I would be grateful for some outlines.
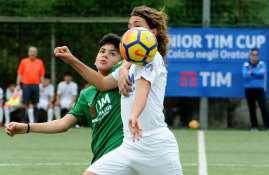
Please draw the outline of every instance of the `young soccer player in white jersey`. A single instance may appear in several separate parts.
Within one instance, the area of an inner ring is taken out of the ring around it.
[[[10,84],[9,84],[5,94],[6,101],[4,105],[5,122],[5,126],[7,126],[10,122],[11,121],[10,116],[11,113],[23,107],[21,103],[22,94],[22,90],[18,88],[16,88],[16,85],[12,83]]]
[[[144,27],[149,29],[156,35],[159,46],[159,53],[157,53],[152,62],[143,67],[131,65],[129,72],[133,91],[129,93],[127,97],[121,96],[121,114],[123,123],[124,135],[123,145],[102,157],[88,168],[84,175],[109,175],[113,174],[122,175],[138,174],[145,175],[182,175],[182,170],[179,158],[179,152],[177,143],[175,137],[169,129],[164,121],[163,108],[163,104],[166,82],[167,73],[163,57],[167,53],[166,46],[168,42],[168,37],[166,32],[167,28],[166,24],[167,20],[166,15],[162,12],[145,6],[141,6],[133,9],[129,23],[129,28],[136,27]],[[81,74],[89,83],[94,84],[98,89],[105,90],[116,87],[120,77],[118,69],[106,77],[102,77],[95,71],[84,64],[74,57],[66,46],[55,48],[55,55],[69,64]]]
[[[42,83],[39,86],[39,91],[40,95],[39,101],[36,108],[41,109],[47,112],[47,120],[48,122],[53,120],[53,109],[54,91],[54,87],[50,82],[50,78],[49,76],[45,76]]]
[[[76,83],[73,81],[71,80],[73,79],[71,74],[68,72],[67,71],[64,75],[64,81],[62,81],[58,84],[57,89],[57,95],[55,105],[55,115],[57,119],[61,117],[59,116],[64,116],[72,107],[74,104],[76,100],[78,91],[78,87]]]

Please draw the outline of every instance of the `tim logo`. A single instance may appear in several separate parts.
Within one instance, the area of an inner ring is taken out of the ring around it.
[[[183,72],[179,72],[179,86],[182,87],[189,87],[193,88],[198,86],[198,81],[197,83],[198,79],[197,76],[197,72],[189,71],[181,71]]]

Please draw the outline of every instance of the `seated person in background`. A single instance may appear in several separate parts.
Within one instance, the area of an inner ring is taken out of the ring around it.
[[[64,81],[60,82],[57,87],[57,95],[55,105],[55,115],[57,119],[61,117],[59,116],[63,116],[71,109],[75,102],[77,97],[78,92],[78,88],[76,83],[72,81],[72,77],[70,73],[66,72],[64,75]]]
[[[0,86],[0,128],[3,124],[3,99],[4,95],[3,90]]]
[[[53,108],[54,92],[54,88],[52,84],[51,85],[50,77],[46,75],[43,81],[39,86],[39,90],[40,94],[39,103],[37,104],[37,108],[43,110],[47,112],[47,121],[52,121],[53,119]]]
[[[22,101],[22,93],[21,89],[18,88],[17,89],[15,84],[10,84],[6,90],[6,95],[5,93],[6,101],[4,105],[5,121],[5,125],[6,127],[9,122],[10,124],[10,113],[11,113],[19,109],[20,108],[22,108],[21,99]]]

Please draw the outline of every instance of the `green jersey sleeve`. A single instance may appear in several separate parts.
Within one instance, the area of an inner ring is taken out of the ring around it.
[[[77,120],[81,121],[84,118],[86,118],[89,124],[91,124],[91,116],[90,107],[94,99],[96,94],[97,94],[97,90],[95,87],[91,86],[87,88],[82,90],[75,104],[68,113],[69,114],[70,114],[77,118]]]
[[[113,66],[110,72],[111,73],[121,66],[122,65],[122,61],[120,61],[120,62]]]

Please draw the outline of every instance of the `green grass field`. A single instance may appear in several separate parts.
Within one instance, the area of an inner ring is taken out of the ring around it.
[[[67,133],[52,135],[35,134],[19,135],[12,138],[5,135],[2,128],[0,130],[0,175],[70,175],[81,174],[88,165],[91,159],[89,129],[84,128],[72,129]],[[269,175],[269,132],[256,132],[252,133],[248,131],[233,131],[229,130],[217,131],[210,130],[205,132],[206,152],[208,171],[209,175]],[[173,130],[176,136],[180,147],[181,160],[185,175],[198,175],[198,152],[197,131],[191,130]]]

